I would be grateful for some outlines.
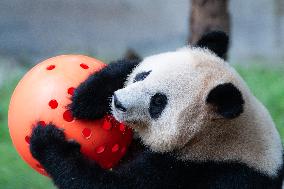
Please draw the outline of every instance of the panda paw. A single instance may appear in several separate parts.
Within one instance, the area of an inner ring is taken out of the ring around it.
[[[80,154],[80,146],[77,142],[73,141],[68,141],[66,140],[64,132],[53,125],[51,124],[50,124],[46,126],[38,125],[33,129],[33,130],[30,141],[30,149],[32,156],[40,162],[42,163],[46,160],[51,160],[54,158],[49,156],[63,157],[66,157],[75,155]]]
[[[98,71],[95,75],[91,75],[88,79],[79,85],[75,91],[74,94],[71,99],[72,101],[70,105],[68,106],[73,116],[74,117],[78,119],[92,120],[101,118],[105,115],[110,111],[109,104],[109,96],[112,96],[112,91],[109,91],[108,87],[104,87],[107,83],[105,77],[102,77],[102,71]]]

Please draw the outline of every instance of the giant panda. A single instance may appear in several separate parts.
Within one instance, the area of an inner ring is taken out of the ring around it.
[[[121,60],[113,63],[91,76],[76,89],[69,108],[77,119],[83,119],[88,120],[100,118],[106,114],[112,113],[116,119],[130,126],[135,132],[136,139],[129,151],[130,158],[126,157],[114,170],[103,170],[100,166],[84,157],[80,152],[80,145],[75,142],[66,140],[63,131],[56,129],[52,123],[45,127],[38,125],[33,129],[30,148],[32,154],[43,166],[53,180],[56,186],[61,189],[117,188],[122,189],[132,188],[142,189],[151,188],[155,189],[162,188],[228,188],[232,189],[239,188],[245,189],[260,188],[281,188],[283,177],[283,152],[280,137],[267,110],[256,98],[236,71],[223,59],[228,49],[228,38],[225,33],[216,31],[204,34],[195,46],[183,48],[172,52],[168,52],[147,57],[140,61]]]

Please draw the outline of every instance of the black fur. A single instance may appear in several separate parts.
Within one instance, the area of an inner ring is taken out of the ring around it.
[[[237,117],[243,112],[244,100],[240,91],[231,83],[225,83],[219,85],[212,89],[207,97],[206,102],[214,105],[217,110],[217,112],[225,118],[231,119]]]
[[[115,93],[114,92],[113,99],[115,108],[123,112],[126,112],[127,110],[122,104],[117,97]]]
[[[150,71],[138,73],[135,77],[133,83],[135,82],[144,80],[151,72],[151,69]]]
[[[149,109],[149,113],[152,119],[156,119],[159,118],[166,106],[168,102],[167,96],[164,94],[160,93],[156,93],[155,95],[151,97]]]
[[[80,84],[78,88],[76,89],[72,98],[72,102],[69,106],[70,111],[71,110],[74,117],[80,119],[89,119],[87,120],[97,119],[103,117],[105,114],[110,113],[110,98],[116,90],[122,88],[125,81],[127,77],[131,72],[133,68],[139,64],[139,60],[122,60],[111,63],[107,66],[98,72],[90,76],[87,80]]]
[[[203,35],[199,41],[197,42],[195,46],[208,49],[215,53],[216,55],[224,59],[228,50],[229,44],[229,38],[226,33],[225,33],[221,31],[213,31]]]
[[[57,129],[51,125],[44,127],[39,125],[32,132],[30,148],[32,154],[42,165],[53,180],[56,186],[61,189],[118,189],[144,189],[148,188],[157,189],[168,189],[182,188],[205,189],[209,188],[214,189],[271,189],[280,189],[282,184],[282,179],[283,171],[279,169],[279,175],[275,178],[271,178],[265,175],[261,174],[245,165],[237,162],[224,162],[220,163],[212,162],[204,162],[200,163],[192,162],[185,162],[178,160],[170,154],[160,154],[151,152],[147,150],[142,152],[132,161],[121,163],[120,166],[112,170],[103,170],[95,163],[88,160],[81,155],[78,143],[65,141],[63,131]]]

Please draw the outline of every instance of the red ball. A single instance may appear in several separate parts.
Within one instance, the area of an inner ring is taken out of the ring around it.
[[[30,137],[33,127],[38,123],[45,125],[52,122],[59,128],[64,129],[67,139],[73,139],[80,143],[82,153],[91,159],[95,160],[102,168],[111,168],[117,164],[124,155],[132,139],[132,131],[121,123],[117,122],[112,116],[106,116],[102,119],[91,121],[84,121],[73,119],[71,112],[67,109],[67,105],[71,103],[71,98],[76,87],[90,75],[103,68],[105,64],[93,58],[81,55],[61,55],[44,61],[38,64],[27,73],[18,84],[12,96],[9,108],[8,119],[9,130],[13,143],[21,157],[33,168],[42,174],[47,175],[42,167],[31,155],[29,148]]]

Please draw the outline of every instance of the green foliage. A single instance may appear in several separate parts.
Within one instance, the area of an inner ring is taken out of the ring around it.
[[[0,148],[1,152],[0,165],[0,189],[39,189],[50,189],[54,188],[49,178],[42,176],[30,168],[19,156],[12,145],[9,135],[7,124],[7,114],[10,97],[14,89],[16,84],[19,79],[15,79],[14,81],[6,82],[6,85],[0,88]],[[265,105],[269,110],[280,132],[283,142],[284,136],[284,68],[270,68],[262,66],[251,66],[247,67],[241,66],[237,66],[237,69],[242,76],[246,81],[253,92]]]
[[[247,83],[256,97],[267,107],[272,116],[281,135],[282,141],[284,141],[284,67],[270,67],[266,66],[255,65],[247,67],[238,66],[237,69],[240,74],[244,79]]]

